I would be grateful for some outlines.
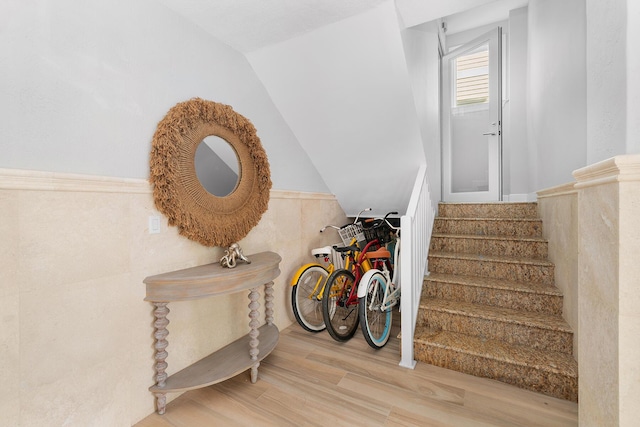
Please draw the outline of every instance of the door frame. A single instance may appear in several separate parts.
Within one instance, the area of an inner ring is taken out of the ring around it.
[[[448,202],[497,202],[503,200],[503,183],[502,132],[503,126],[502,103],[502,28],[498,26],[490,31],[460,46],[448,53],[441,56],[441,82],[440,86],[441,98],[441,164],[442,200]],[[448,65],[448,61],[451,57],[458,56],[472,50],[485,43],[489,43],[490,61],[490,87],[490,96],[494,103],[495,115],[492,116],[495,121],[495,135],[488,135],[489,153],[489,191],[465,192],[451,193],[451,112],[452,92],[450,84],[445,88],[445,83],[451,83],[451,71]]]

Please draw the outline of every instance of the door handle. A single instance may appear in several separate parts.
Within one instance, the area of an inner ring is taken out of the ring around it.
[[[488,133],[484,133],[481,135],[486,136],[495,136],[496,134],[496,132],[486,132]],[[496,124],[496,122],[492,122],[491,125],[491,126],[495,126]]]

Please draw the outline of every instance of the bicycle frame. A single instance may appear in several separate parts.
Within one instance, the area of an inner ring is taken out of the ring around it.
[[[398,264],[394,270],[393,278],[391,277],[391,273],[384,263],[382,265],[382,269],[371,269],[364,274],[358,283],[357,295],[359,299],[365,296],[367,292],[366,286],[369,282],[370,278],[377,272],[380,272],[386,279],[388,286],[385,287],[385,293],[382,304],[378,309],[381,311],[385,311],[391,308],[399,301],[400,295],[400,287],[396,285],[394,278],[397,277],[397,266],[399,266],[399,253],[400,241],[398,238],[396,245],[394,258]],[[368,309],[373,310],[376,308],[371,305]],[[378,289],[376,288],[374,296],[377,296]],[[374,301],[375,297],[370,299]]]
[[[346,307],[356,305],[358,304],[358,293],[359,283],[366,273],[373,270],[377,270],[377,268],[383,268],[384,261],[380,260],[376,260],[373,264],[370,259],[366,258],[366,254],[372,246],[379,246],[378,240],[373,240],[368,243],[362,251],[358,252],[351,251],[347,252],[345,264],[345,269],[351,271],[355,278],[354,283],[357,286],[353,286],[348,296],[343,300],[344,295],[339,295],[338,301],[345,301],[343,303]]]
[[[385,292],[382,304],[378,309],[381,311],[385,311],[393,307],[398,302],[400,295],[400,287],[396,287],[395,283],[392,283],[388,269],[384,268],[383,270],[373,269],[368,271],[361,279],[359,283],[357,293],[359,299],[365,296],[367,292],[366,285],[372,276],[377,272],[382,273],[386,280],[388,285],[385,289]],[[374,295],[371,299],[373,301],[377,295],[378,290],[376,287]],[[372,310],[377,309],[371,305],[368,309]]]

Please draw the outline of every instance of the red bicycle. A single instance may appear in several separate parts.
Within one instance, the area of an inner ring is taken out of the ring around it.
[[[391,254],[383,245],[389,241],[388,236],[389,230],[385,227],[387,217],[397,212],[390,212],[382,219],[371,219],[365,221],[363,230],[366,237],[366,243],[362,249],[358,244],[344,247],[334,247],[345,259],[345,268],[336,270],[328,277],[322,299],[322,310],[324,322],[331,337],[338,341],[347,341],[354,335],[359,323],[357,290],[360,280],[365,273],[373,268],[382,270],[385,263],[388,270],[392,268],[390,261]]]

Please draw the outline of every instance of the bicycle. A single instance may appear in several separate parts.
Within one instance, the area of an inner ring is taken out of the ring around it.
[[[322,300],[322,312],[327,331],[336,341],[346,341],[353,337],[359,323],[357,286],[364,274],[371,269],[383,269],[383,264],[387,264],[386,268],[390,268],[389,262],[390,254],[388,250],[380,247],[383,243],[378,237],[366,240],[364,246],[361,250],[362,243],[334,249],[342,254],[345,259],[345,268],[335,270],[327,279]],[[387,216],[396,213],[392,212],[385,216],[385,221]]]
[[[326,328],[322,312],[322,300],[324,287],[327,279],[337,268],[343,268],[342,261],[331,245],[319,248],[312,249],[311,253],[316,258],[323,261],[302,265],[294,275],[291,282],[291,293],[292,307],[295,318],[302,328],[310,332],[320,332]],[[356,243],[358,238],[363,239],[361,228],[358,223],[360,214],[372,208],[367,208],[359,213],[354,222],[341,227],[330,225],[323,227],[319,232],[323,232],[328,228],[332,228],[338,231],[344,245],[350,246]]]
[[[385,219],[378,227],[383,235],[391,232],[396,235],[394,251],[394,266],[393,270],[388,269],[386,263],[377,263],[382,269],[372,268],[364,274],[358,285],[358,316],[362,331],[366,341],[373,349],[380,349],[386,345],[390,336],[393,318],[391,309],[400,302],[400,287],[397,280],[400,265],[399,252],[400,248],[399,227],[394,227]]]

